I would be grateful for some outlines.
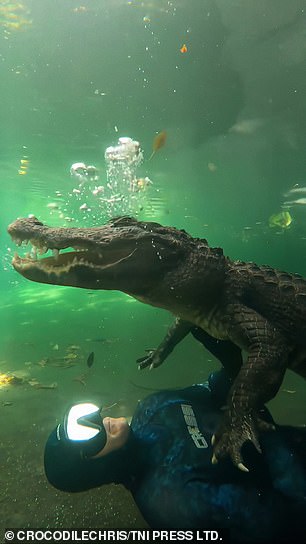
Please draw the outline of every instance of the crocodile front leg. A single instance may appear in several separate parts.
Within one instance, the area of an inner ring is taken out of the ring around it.
[[[174,322],[168,330],[164,338],[160,344],[156,349],[149,350],[147,355],[136,360],[140,370],[149,366],[150,369],[155,368],[161,365],[164,361],[170,354],[178,343],[184,339],[191,330],[194,325],[192,323],[183,320],[177,317]]]
[[[219,459],[230,456],[234,464],[242,470],[248,470],[243,463],[241,448],[246,441],[250,440],[259,451],[258,430],[266,427],[258,417],[258,412],[264,403],[272,399],[280,388],[288,362],[288,356],[290,352],[290,347],[282,335],[264,318],[251,309],[241,305],[229,305],[226,311],[229,320],[227,328],[230,339],[244,348],[248,351],[248,358],[242,366],[230,391],[228,401],[228,407],[220,427],[213,438],[214,451],[212,462],[216,463]]]
[[[207,332],[191,323],[180,318],[176,318],[174,322],[168,330],[164,338],[158,347],[154,349],[147,350],[147,354],[136,361],[140,370],[149,367],[150,369],[159,367],[175,348],[177,344],[185,338],[189,332],[215,357],[219,360],[231,377],[236,376],[242,364],[242,356],[240,348],[231,342],[223,340],[219,340],[212,337]]]

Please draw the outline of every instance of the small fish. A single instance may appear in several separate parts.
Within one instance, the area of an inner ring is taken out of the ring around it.
[[[166,131],[162,131],[156,135],[153,141],[152,149],[152,153],[149,159],[150,160],[152,159],[156,152],[164,146],[166,142],[167,136],[167,135]]]
[[[93,365],[94,361],[94,352],[91,352],[88,357],[87,360],[87,365],[89,368]]]
[[[288,201],[284,202],[284,205],[290,206],[295,205],[306,205],[306,198],[300,198],[292,201]]]
[[[258,118],[258,119],[254,118],[256,119],[242,119],[238,121],[229,129],[229,133],[230,132],[246,135],[250,135],[257,131],[258,129],[262,127],[264,123],[263,119]]]
[[[306,193],[306,187],[304,187],[294,186],[293,188],[288,191],[288,192],[283,195],[286,197],[287,197],[293,194],[299,193],[304,194]]]
[[[270,228],[279,227],[283,229],[284,229],[288,228],[291,224],[292,222],[292,218],[289,212],[290,211],[283,211],[279,213],[271,215],[269,219],[269,226]]]
[[[47,384],[37,383],[33,384],[33,388],[34,387],[37,389],[56,389],[58,386],[57,382],[52,382],[54,383]]]
[[[282,390],[282,391],[287,393],[290,394],[294,394],[297,392],[295,390],[283,389]]]
[[[110,338],[101,337],[92,339],[90,338],[86,339],[87,342],[93,342],[97,343],[110,344],[115,342],[119,340],[118,338]]]
[[[183,44],[181,48],[180,47],[180,52],[183,54],[187,52],[188,50],[188,49],[186,45],[187,44]]]

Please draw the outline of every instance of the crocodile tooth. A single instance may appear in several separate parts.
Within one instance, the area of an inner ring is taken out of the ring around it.
[[[60,253],[58,249],[53,249],[52,251],[53,257],[56,259],[54,260],[58,260],[59,256],[59,252]]]
[[[39,255],[45,254],[48,250],[48,247],[44,246],[40,247],[38,251]]]
[[[37,249],[36,247],[32,247],[31,252],[31,258],[36,261],[37,259]]]
[[[31,239],[29,240],[31,245],[36,248],[39,248],[39,245],[35,239]]]

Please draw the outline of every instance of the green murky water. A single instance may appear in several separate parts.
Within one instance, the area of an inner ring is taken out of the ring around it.
[[[148,392],[140,387],[177,387],[205,380],[209,371],[219,365],[190,337],[176,349],[165,365],[152,373],[138,372],[135,362],[145,349],[156,346],[172,319],[166,312],[142,305],[118,292],[103,293],[32,284],[18,276],[9,265],[15,249],[6,232],[6,226],[18,216],[33,214],[50,225],[90,226],[105,222],[114,211],[125,213],[127,204],[139,219],[151,219],[181,228],[222,247],[230,257],[251,260],[306,275],[306,211],[303,192],[289,192],[306,186],[306,114],[305,110],[306,0],[264,0],[172,0],[131,1],[119,0],[27,0],[21,3],[0,1],[0,43],[1,99],[0,103],[1,241],[0,251],[1,333],[0,373],[15,373],[24,383],[0,388],[1,455],[0,493],[1,525],[19,527],[137,527],[146,526],[127,491],[113,486],[76,496],[59,494],[46,484],[42,466],[42,452],[46,437],[72,399],[105,397],[105,404],[117,403],[112,414],[131,414],[138,400]],[[113,188],[94,192],[109,181],[103,152],[123,135],[139,141],[144,157],[135,174],[135,179],[149,178],[153,183],[135,193],[126,191],[125,200],[112,207]],[[274,416],[281,422],[305,424],[305,383],[289,372],[282,389],[271,405]],[[69,174],[72,163],[95,164],[100,180],[83,182]],[[288,209],[292,221],[290,227],[269,226],[269,217]],[[168,133],[166,143],[149,162],[154,135],[164,130]],[[95,351],[95,362],[84,380],[88,353]],[[187,51],[179,51],[185,43]]]

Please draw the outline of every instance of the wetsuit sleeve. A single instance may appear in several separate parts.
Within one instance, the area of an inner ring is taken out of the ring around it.
[[[229,376],[233,378],[236,376],[243,363],[242,354],[241,349],[236,345],[230,341],[224,340],[219,340],[213,337],[201,328],[193,326],[191,330],[192,335],[215,357],[220,361],[222,365],[226,370]]]

